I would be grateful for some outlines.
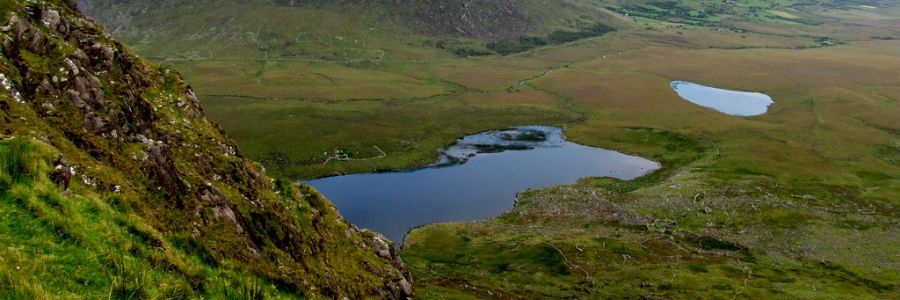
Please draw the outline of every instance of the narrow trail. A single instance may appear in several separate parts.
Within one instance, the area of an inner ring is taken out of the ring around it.
[[[586,270],[580,266],[571,261],[565,254],[562,250],[555,245],[549,242],[544,243],[548,245],[555,249],[566,262],[566,263],[583,272],[586,278],[590,279],[591,278],[591,274]]]

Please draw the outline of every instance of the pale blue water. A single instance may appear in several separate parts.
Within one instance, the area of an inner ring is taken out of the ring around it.
[[[575,183],[580,177],[607,176],[623,179],[632,179],[656,170],[661,166],[654,161],[609,150],[584,146],[566,141],[560,128],[543,126],[525,126],[470,135],[458,140],[456,144],[440,152],[440,159],[434,165],[414,170],[339,176],[320,179],[307,182],[321,192],[337,206],[344,217],[357,226],[374,230],[399,243],[409,229],[420,225],[439,222],[483,220],[502,214],[512,208],[517,193],[525,189]]]
[[[767,95],[762,93],[735,91],[705,86],[694,83],[682,81],[673,81],[670,85],[678,94],[682,98],[701,106],[714,109],[726,114],[737,116],[751,116],[760,115],[766,113],[769,105],[774,103],[772,99]]]

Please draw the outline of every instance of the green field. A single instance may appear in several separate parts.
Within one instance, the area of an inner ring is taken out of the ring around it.
[[[430,225],[410,233],[400,254],[415,274],[417,293],[423,298],[814,298],[883,299],[900,297],[900,223],[900,40],[900,9],[886,1],[734,1],[691,1],[564,1],[549,8],[527,0],[522,13],[532,17],[532,28],[510,39],[410,31],[398,18],[379,18],[355,6],[343,12],[331,6],[287,8],[272,6],[231,17],[244,4],[229,4],[210,11],[198,5],[173,24],[220,24],[214,29],[173,31],[165,28],[148,34],[126,28],[116,32],[140,54],[180,71],[198,94],[207,114],[222,127],[249,157],[261,162],[272,176],[300,180],[340,174],[413,167],[432,162],[438,149],[469,133],[515,125],[540,124],[563,126],[570,141],[636,154],[663,162],[663,170],[629,182],[590,177],[575,184],[523,192],[511,212],[487,221]],[[766,115],[746,118],[729,116],[685,102],[668,87],[671,80],[685,80],[729,89],[764,92],[776,100]],[[497,41],[520,41],[519,36],[549,38],[556,31],[576,32],[598,22],[616,27],[617,31],[576,40],[530,46],[511,53],[481,53]],[[142,28],[171,15],[162,14],[132,26]],[[344,161],[328,160],[337,150],[351,155]],[[560,10],[560,19],[539,15],[549,10]],[[481,54],[460,56],[460,46]],[[390,9],[378,2],[369,9]]]

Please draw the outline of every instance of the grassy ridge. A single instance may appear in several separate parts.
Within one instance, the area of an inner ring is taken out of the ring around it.
[[[330,202],[309,187],[269,178],[259,164],[246,159],[216,124],[207,120],[195,95],[178,73],[138,58],[96,24],[84,18],[65,1],[14,1],[3,14],[7,22],[0,33],[0,73],[3,80],[0,92],[0,220],[3,257],[0,261],[0,298],[47,298],[104,297],[127,298],[166,298],[355,297],[401,297],[412,293],[405,269],[388,242],[372,232],[359,230],[344,221]]]
[[[269,281],[254,275],[240,272],[230,266],[218,266],[200,255],[187,252],[175,245],[133,211],[115,195],[105,196],[96,194],[88,189],[78,188],[71,192],[63,192],[48,177],[54,172],[50,166],[51,158],[59,153],[45,144],[26,138],[12,138],[0,142],[0,209],[0,240],[5,245],[0,265],[0,294],[6,297],[35,299],[79,297],[129,299],[154,298],[184,298],[201,296],[211,298],[230,298],[288,297]]]

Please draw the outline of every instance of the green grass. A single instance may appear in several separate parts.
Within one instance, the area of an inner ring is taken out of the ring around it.
[[[898,171],[895,156],[897,96],[896,66],[889,52],[896,42],[880,41],[806,50],[833,25],[829,19],[802,9],[797,15],[824,21],[820,29],[763,21],[751,23],[720,16],[691,17],[698,26],[687,26],[679,20],[648,19],[654,29],[632,28],[601,37],[534,49],[504,57],[450,58],[412,63],[387,61],[382,67],[328,67],[326,75],[333,78],[361,72],[372,74],[391,73],[420,81],[367,79],[336,85],[323,81],[292,89],[269,88],[277,82],[263,77],[250,92],[263,99],[212,97],[222,87],[197,75],[188,76],[201,82],[205,108],[251,156],[261,160],[274,173],[293,179],[408,167],[430,163],[435,150],[468,133],[520,124],[564,125],[567,137],[576,142],[640,155],[663,163],[664,169],[632,181],[601,178],[585,179],[576,185],[524,191],[514,211],[489,221],[430,225],[412,232],[401,254],[416,276],[422,298],[563,298],[567,297],[760,298],[806,297],[891,298],[897,294],[898,267],[890,254],[897,251],[896,208]],[[732,89],[767,92],[777,101],[766,115],[747,119],[727,116],[683,102],[667,87],[670,80],[689,80]],[[353,93],[365,94],[372,81],[387,88],[410,84],[422,87],[408,91],[373,90],[374,99],[352,99]],[[731,24],[753,24],[752,33],[705,30]],[[321,164],[336,149],[350,154],[354,160]],[[283,71],[327,68],[299,63],[275,66]],[[210,64],[203,62],[179,62],[177,66],[188,70]],[[861,27],[856,34],[866,36],[882,27]],[[324,88],[327,94],[344,96],[323,100],[316,88]],[[436,87],[447,93],[422,98]],[[750,7],[763,3],[739,2]]]
[[[42,157],[37,156],[37,152],[34,145],[22,139],[14,139],[6,143],[0,145],[0,162],[3,162],[0,166],[3,175],[0,178],[0,188],[9,189],[13,184],[27,180],[32,180],[39,175],[40,170],[37,169],[37,165],[32,162],[42,160]]]
[[[332,9],[265,7],[240,15],[246,6],[230,3],[217,8],[189,7],[181,17],[171,12],[135,23],[172,20],[173,29],[154,36],[125,36],[134,49],[183,71],[199,93],[210,118],[220,123],[248,156],[261,161],[274,174],[291,180],[430,164],[437,149],[466,134],[513,125],[544,124],[563,126],[569,140],[643,156],[663,163],[664,169],[632,181],[593,177],[572,185],[523,191],[513,211],[488,221],[429,225],[411,233],[401,254],[416,276],[420,297],[429,298],[819,298],[824,297],[866,299],[897,298],[900,267],[896,262],[900,168],[897,164],[900,67],[896,58],[897,41],[870,37],[896,36],[897,7],[885,5],[869,12],[830,1],[810,6],[798,1],[562,1],[569,9],[553,10],[557,5],[522,0],[524,12],[536,22],[526,36],[548,36],[556,32],[574,32],[601,21],[621,29],[604,36],[530,48],[505,56],[457,57],[480,51],[491,39],[412,35],[398,23],[373,23],[370,14],[349,8],[345,14]],[[768,114],[750,118],[728,116],[684,102],[668,87],[671,80],[687,80],[729,89],[766,92],[776,100]],[[228,43],[221,33],[230,30],[250,36],[259,30],[261,38]],[[206,24],[226,24],[195,40],[186,39]],[[349,154],[352,160],[324,163],[336,150]],[[252,284],[238,276],[232,280],[254,295]],[[825,40],[845,43],[835,47],[820,47]],[[282,182],[281,192],[294,195],[295,190]],[[301,31],[301,39],[310,43],[289,43]],[[601,19],[581,18],[584,11]]]
[[[731,297],[740,295],[753,298],[788,297],[813,297],[822,293],[841,298],[889,298],[896,295],[896,286],[892,283],[898,276],[896,269],[873,272],[855,269],[862,266],[854,254],[830,250],[815,253],[830,258],[819,261],[791,255],[792,234],[807,231],[830,231],[841,236],[827,226],[853,226],[861,228],[859,223],[836,224],[825,220],[827,214],[818,209],[806,208],[787,211],[783,207],[755,212],[753,207],[773,204],[712,191],[735,186],[716,186],[702,197],[694,198],[692,193],[667,194],[666,204],[648,211],[659,199],[652,193],[605,191],[583,184],[572,187],[561,187],[520,194],[515,210],[489,221],[430,225],[413,231],[407,239],[402,254],[417,276],[423,295],[442,295],[447,288],[470,295],[509,295],[522,298],[610,297],[615,298],[642,295],[668,298]],[[891,241],[864,247],[874,261],[890,261]],[[889,240],[897,238],[894,234],[877,230],[868,232],[866,239],[876,236]],[[557,250],[555,259],[533,249],[551,244]],[[703,221],[696,222],[678,211],[686,209],[693,215],[698,210]],[[723,224],[748,219],[763,217],[752,224],[743,223]],[[551,269],[562,256],[564,271]],[[798,243],[811,245],[819,243],[801,239]],[[833,224],[823,227],[814,224],[824,221]],[[845,243],[830,237],[826,243]],[[740,234],[727,228],[742,228]],[[878,226],[894,227],[888,222]],[[691,182],[677,181],[678,186]]]
[[[279,184],[264,174],[260,165],[244,158],[219,128],[207,120],[178,73],[140,59],[114,41],[92,22],[76,21],[79,16],[61,1],[18,3],[13,10],[31,28],[51,44],[42,56],[26,52],[19,38],[4,44],[6,55],[0,56],[0,70],[12,83],[0,90],[0,226],[0,257],[0,298],[113,298],[134,299],[157,298],[297,298],[306,296],[359,297],[393,294],[386,285],[404,278],[397,266],[370,250],[375,237],[348,225],[327,200],[309,187]],[[89,108],[77,108],[61,93],[73,87],[73,75],[98,87],[106,100],[88,101]],[[53,31],[40,22],[39,11],[54,8],[68,24],[68,31]],[[111,68],[95,56],[80,56],[75,53],[91,53],[96,45],[112,46],[117,54]],[[67,57],[84,67],[78,76],[67,70]],[[12,89],[23,91],[23,101],[11,98]],[[84,125],[102,117],[102,126]],[[37,92],[34,82],[44,83]],[[15,34],[10,29],[1,35]],[[91,43],[80,40],[90,36]]]
[[[78,188],[75,193],[61,191],[47,178],[50,172],[49,161],[52,156],[46,145],[26,138],[14,138],[0,142],[0,176],[4,184],[0,191],[0,241],[4,246],[0,263],[0,297],[37,299],[81,297],[123,299],[138,299],[155,298],[184,299],[196,297],[258,299],[264,296],[280,298],[289,295],[267,281],[251,275],[246,275],[229,267],[205,263],[198,257],[185,252],[175,246],[138,216],[117,211],[110,203],[115,200]]]
[[[867,95],[870,86],[897,84],[872,76],[857,79],[849,75],[874,71],[877,64],[886,63],[886,43],[803,51],[781,50],[707,50],[645,49],[603,59],[593,58],[558,69],[528,85],[570,98],[572,106],[585,115],[585,121],[568,125],[566,136],[580,143],[611,148],[650,157],[670,168],[630,182],[604,178],[584,180],[573,186],[556,187],[520,193],[516,209],[490,221],[431,225],[411,232],[402,254],[417,275],[424,294],[438,295],[450,290],[474,296],[507,295],[524,298],[607,297],[648,296],[668,298],[720,297],[815,297],[824,293],[841,298],[895,298],[900,270],[889,254],[897,250],[896,209],[898,168],[889,159],[896,136],[878,127],[896,128],[891,116],[899,107]],[[691,106],[666,89],[668,81],[686,78],[730,88],[769,92],[777,101],[768,114],[755,118],[734,118]],[[504,256],[518,247],[547,243],[557,246],[569,258],[568,275],[541,272],[546,264]],[[550,48],[528,58],[537,60],[575,52]],[[844,64],[837,61],[867,52],[860,64]],[[606,241],[604,251],[590,249],[589,239]],[[468,242],[451,245],[433,243],[454,237]],[[798,73],[784,67],[811,68]],[[837,77],[817,76],[824,69]],[[496,270],[517,270],[510,275]],[[838,83],[839,90],[826,87]],[[823,60],[808,61],[813,55]]]
[[[362,172],[428,164],[434,159],[437,149],[446,145],[455,138],[469,133],[503,127],[513,124],[561,124],[575,119],[575,116],[554,104],[537,106],[525,105],[487,104],[485,108],[473,107],[473,102],[482,100],[470,100],[453,97],[439,97],[434,99],[385,101],[354,101],[333,103],[297,100],[259,100],[224,98],[206,99],[203,104],[213,118],[219,120],[231,137],[248,142],[242,144],[242,149],[265,164],[273,173],[290,178],[310,178],[338,173]],[[333,161],[323,164],[337,149],[351,154],[352,161]],[[318,130],[295,130],[314,127]],[[380,150],[387,154],[383,158]]]

